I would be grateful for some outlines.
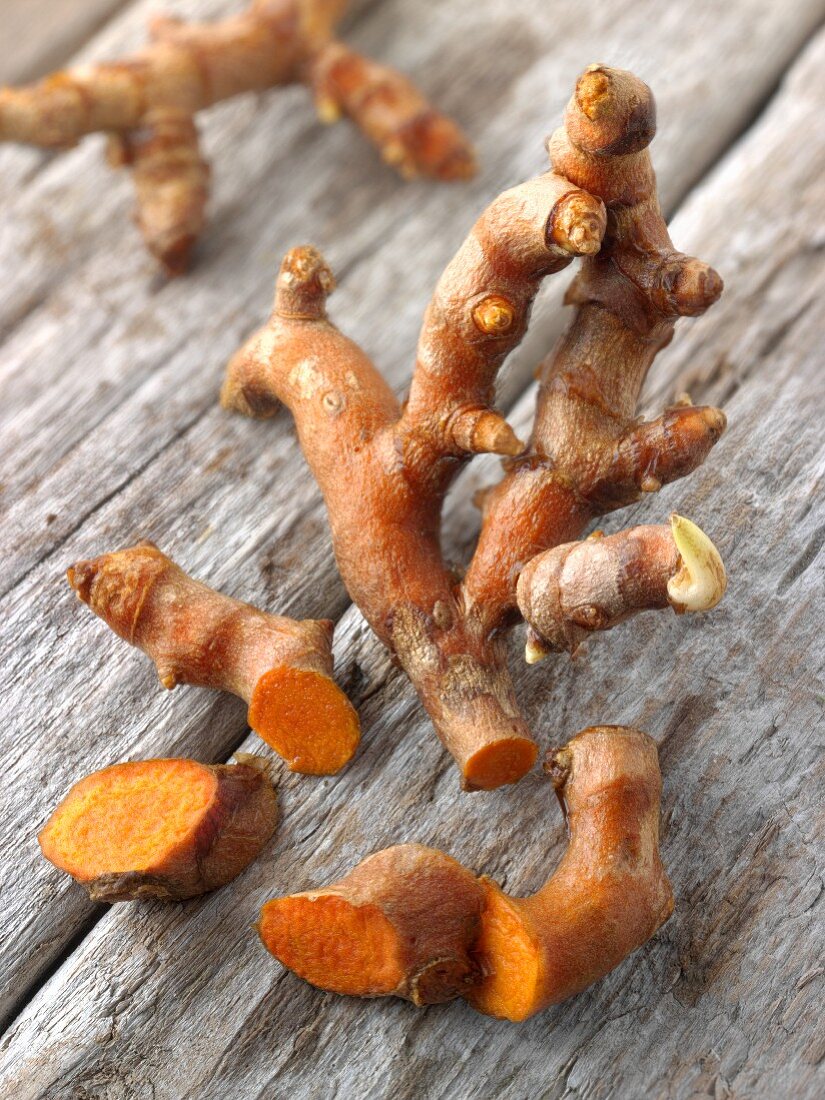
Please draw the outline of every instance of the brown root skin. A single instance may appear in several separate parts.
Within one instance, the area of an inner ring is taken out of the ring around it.
[[[142,544],[77,564],[68,570],[68,581],[79,597],[121,637],[142,650],[155,662],[162,685],[170,690],[179,682],[230,692],[248,702],[250,726],[295,770],[306,774],[334,774],[352,758],[361,737],[356,711],[332,679],[332,622],[311,620],[298,621],[265,613],[217,592],[192,578],[151,543]]]
[[[205,223],[209,188],[210,168],[200,153],[197,130],[190,115],[178,111],[159,109],[147,115],[142,128],[111,137],[109,160],[112,166],[124,165],[131,168],[136,192],[137,221],[147,247],[170,278],[183,274],[188,269],[191,253]]]
[[[423,1005],[463,995],[480,1012],[517,1021],[576,994],[614,968],[651,937],[673,910],[673,898],[658,850],[661,783],[656,745],[644,732],[622,727],[596,727],[584,731],[550,756],[548,769],[566,812],[570,835],[569,848],[547,885],[530,898],[511,898],[486,878],[479,879],[439,851],[418,845],[402,845],[374,854],[333,886],[270,901],[263,907],[259,929],[264,944],[285,965],[316,986],[334,992],[364,996],[398,995]]]
[[[295,418],[300,444],[326,502],[339,570],[353,601],[408,674],[468,789],[489,789],[518,780],[532,766],[538,751],[516,699],[506,662],[506,630],[518,623],[516,583],[532,558],[555,546],[577,540],[593,518],[691,472],[702,462],[726,425],[720,410],[679,406],[646,425],[635,417],[640,387],[657,351],[671,340],[675,318],[703,312],[721,292],[721,280],[708,266],[674,251],[659,209],[647,145],[654,133],[655,113],[650,89],[630,73],[592,65],[579,80],[562,129],[550,141],[553,170],[502,193],[483,211],[436,286],[424,318],[409,396],[402,407],[367,356],[327,318],[326,301],[335,281],[321,254],[309,245],[294,249],[283,259],[271,319],[230,361],[222,396],[224,406],[258,418],[269,416],[283,403]],[[525,448],[493,404],[497,372],[524,335],[541,281],[579,257],[582,269],[567,300],[577,307],[571,327],[544,366],[532,440]],[[480,542],[460,585],[444,560],[440,543],[441,510],[449,486],[472,455],[483,451],[505,455],[505,478],[485,495]]]
[[[538,893],[528,898],[511,898],[486,879],[487,896],[474,951],[486,976],[465,995],[474,1008],[483,1013],[519,1022],[578,993],[619,965],[628,955],[645,943],[673,912],[673,895],[659,856],[659,829],[661,782],[656,745],[645,733],[625,727],[595,727],[578,734],[568,745],[550,755],[547,767],[565,810],[570,837],[568,849],[555,873]]]
[[[519,610],[531,628],[526,654],[527,663],[534,663],[550,651],[575,651],[592,632],[606,631],[639,611],[672,607],[677,613],[711,610],[723,596],[726,582],[724,567],[713,544],[696,525],[674,514],[669,525],[635,527],[607,537],[596,532],[585,541],[561,545],[532,559],[519,576],[517,591]]]
[[[147,898],[175,902],[211,891],[231,881],[253,861],[273,834],[277,821],[277,800],[263,760],[246,756],[237,764],[209,766],[177,758],[118,764],[94,773],[74,785],[38,835],[43,856],[86,888],[92,901],[109,903]]]
[[[475,172],[473,148],[455,124],[436,111],[405,76],[356,54],[334,38],[334,30],[347,8],[346,0],[254,0],[244,12],[212,24],[190,24],[161,16],[150,23],[151,45],[120,61],[71,69],[22,88],[0,88],[0,141],[24,142],[48,148],[69,148],[85,135],[97,131],[113,135],[113,158],[132,167],[137,191],[138,221],[147,246],[170,277],[186,271],[193,246],[204,224],[210,170],[198,151],[194,119],[199,110],[233,96],[297,82],[310,86],[323,122],[347,115],[376,147],[384,160],[407,178],[422,175],[441,180],[464,180]]]
[[[629,503],[699,467],[725,428],[725,416],[719,409],[680,407],[645,425],[635,419],[639,392],[656,353],[671,341],[677,317],[699,315],[718,299],[723,284],[717,273],[700,261],[675,251],[658,205],[652,164],[646,146],[655,133],[655,107],[650,89],[630,73],[594,64],[581,75],[567,110],[564,126],[547,143],[555,171],[602,200],[607,210],[607,229],[599,255],[585,258],[566,299],[577,311],[565,335],[539,369],[540,386],[532,438],[523,454],[509,463],[506,477],[486,495],[481,536],[462,588],[469,605],[480,608],[491,630],[516,620],[516,583],[527,562],[543,551],[578,538],[595,516]]]
[[[445,854],[422,845],[406,844],[384,850],[367,858],[342,880],[326,888],[275,899],[263,905],[258,931],[265,946],[279,961],[312,984],[332,992],[369,997],[395,995],[419,1005],[439,1003],[462,995],[478,977],[478,969],[468,953],[477,932],[484,892],[474,875]]]

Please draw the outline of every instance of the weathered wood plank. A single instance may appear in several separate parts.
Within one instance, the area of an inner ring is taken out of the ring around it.
[[[2,11],[3,44],[0,48],[0,84],[14,84],[37,79],[58,66],[72,54],[128,0],[4,0]]]
[[[823,1048],[816,1027],[821,994],[822,819],[822,660],[817,612],[822,586],[823,449],[817,424],[800,411],[825,399],[819,351],[825,296],[819,167],[825,145],[820,109],[825,68],[825,35],[804,56],[766,114],[689,201],[674,223],[674,238],[721,269],[729,285],[720,305],[686,329],[657,365],[654,402],[689,384],[698,398],[724,401],[732,426],[703,471],[622,517],[622,524],[678,506],[712,531],[729,565],[732,583],[724,605],[704,622],[649,615],[595,645],[581,658],[518,671],[534,726],[555,742],[591,721],[635,722],[658,736],[665,779],[665,855],[677,896],[677,913],[654,942],[588,993],[519,1027],[483,1019],[457,1003],[421,1012],[403,1003],[356,1001],[319,994],[269,962],[249,928],[260,903],[273,893],[332,878],[369,850],[405,838],[437,843],[520,892],[536,888],[561,846],[560,830],[546,783],[536,774],[514,789],[483,796],[462,795],[411,694],[352,611],[344,616],[338,641],[346,680],[363,704],[368,731],[363,752],[340,779],[315,783],[288,777],[282,785],[285,819],[275,843],[234,887],[181,907],[114,907],[27,1007],[6,1036],[1,1081],[13,1096],[190,1097],[297,1095],[382,1097],[665,1096],[819,1096]],[[261,425],[275,447],[279,425]]]
[[[287,425],[248,425],[226,417],[214,407],[224,357],[262,315],[279,253],[313,229],[343,278],[334,309],[400,388],[407,377],[421,312],[435,279],[478,208],[504,185],[542,168],[541,137],[556,122],[577,69],[599,53],[640,69],[657,86],[663,130],[655,152],[666,197],[672,202],[746,118],[824,5],[809,2],[779,16],[766,0],[750,0],[753,54],[733,50],[741,17],[700,2],[678,17],[671,9],[653,21],[650,4],[591,5],[584,21],[580,5],[535,6],[516,13],[501,0],[459,1],[420,13],[388,3],[354,30],[360,46],[402,64],[464,120],[480,143],[485,170],[477,184],[465,189],[404,188],[360,152],[347,156],[351,135],[345,127],[322,135],[310,124],[301,93],[222,107],[207,123],[207,136],[220,150],[215,218],[200,267],[189,279],[161,288],[147,280],[149,263],[120,217],[129,199],[85,146],[47,165],[2,217],[3,232],[29,242],[18,255],[8,235],[0,251],[16,274],[0,283],[0,296],[9,321],[34,287],[44,297],[0,349],[4,387],[0,451],[5,483],[2,542],[6,597],[0,634],[12,721],[3,735],[17,796],[0,825],[4,898],[7,902],[0,972],[8,1011],[95,914],[87,902],[39,857],[33,836],[58,794],[82,773],[118,758],[177,752],[222,759],[240,742],[245,728],[241,706],[181,688],[172,698],[157,692],[150,669],[74,606],[61,571],[78,557],[143,536],[152,537],[199,575],[266,606],[305,615],[338,615],[346,602],[332,565],[322,508]],[[559,323],[550,292],[505,393],[514,393]],[[142,3],[108,30],[87,54],[110,56],[141,39]],[[59,223],[56,254],[34,232],[44,217]],[[751,61],[773,40],[769,66]],[[434,742],[429,758],[439,770],[447,765]],[[285,147],[302,168],[283,165]],[[466,26],[481,27],[471,44]]]

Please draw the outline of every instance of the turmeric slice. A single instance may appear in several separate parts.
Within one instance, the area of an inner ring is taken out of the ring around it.
[[[360,743],[360,725],[356,711],[332,678],[332,623],[327,620],[296,620],[268,614],[222,594],[191,578],[152,543],[144,542],[134,547],[78,563],[68,570],[68,581],[79,597],[123,639],[142,650],[155,662],[162,685],[172,690],[179,682],[227,691],[247,701],[249,725],[285,760],[291,770],[307,774],[335,774],[349,761]]]
[[[244,757],[242,763],[208,766],[189,759],[159,759],[115,764],[89,775],[73,786],[38,835],[43,856],[86,888],[93,902],[114,902],[150,898],[175,902],[213,890],[231,881],[253,861],[274,832],[277,819],[277,798],[264,766],[253,757]]]
[[[383,850],[362,861],[346,878],[326,888],[271,900],[262,907],[259,931],[263,943],[272,954],[301,977],[320,988],[334,992],[369,997],[396,995],[420,1005],[447,1001],[463,993],[478,976],[478,969],[468,953],[478,927],[484,892],[474,875],[444,853],[418,844],[405,844]]]

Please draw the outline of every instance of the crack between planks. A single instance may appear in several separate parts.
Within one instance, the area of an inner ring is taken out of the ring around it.
[[[5,1039],[16,1021],[28,1005],[84,941],[88,935],[106,914],[106,906],[94,904],[92,910],[79,922],[77,927],[58,955],[27,985],[5,1011],[5,1022],[0,1023],[0,1050],[5,1049],[6,1044]]]
[[[767,111],[781,89],[786,79],[815,38],[825,29],[825,19],[823,19],[801,40],[781,71],[753,105],[746,116],[724,145],[678,194],[671,208],[667,210],[667,221],[671,219],[677,208],[685,203],[693,191],[697,189],[716,169],[725,158],[759,121]]]

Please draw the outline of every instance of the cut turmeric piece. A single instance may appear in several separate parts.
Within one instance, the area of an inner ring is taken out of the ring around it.
[[[503,738],[483,746],[466,758],[463,776],[466,787],[470,790],[491,790],[517,781],[529,771],[535,763],[538,752],[537,744],[522,736],[515,736],[509,739]]]
[[[421,1005],[449,1000],[463,993],[479,975],[468,950],[476,934],[484,893],[474,875],[444,853],[418,844],[405,844],[386,849],[364,860],[346,878],[326,888],[272,900],[263,906],[258,930],[264,944],[272,954],[301,977],[319,987],[333,992],[370,997],[394,994]]]
[[[296,620],[266,613],[222,594],[193,579],[150,542],[78,563],[68,570],[68,581],[79,597],[123,639],[141,649],[155,662],[162,685],[170,690],[180,682],[231,692],[249,704],[248,723],[287,763],[291,770],[311,774],[333,774],[349,761],[359,745],[360,727],[356,711],[332,678],[332,623],[327,620]]]
[[[551,754],[547,767],[566,812],[571,843],[556,871],[540,891],[528,898],[513,898],[485,879],[486,899],[474,952],[485,976],[466,996],[478,1011],[518,1022],[577,993],[605,975],[650,938],[673,911],[673,895],[659,856],[660,775],[656,744],[643,732],[625,727],[595,727],[578,734],[567,746]]]
[[[324,775],[336,773],[351,759],[360,741],[360,726],[356,712],[344,694],[329,677],[315,670],[279,666],[265,673],[257,682],[249,704],[248,719],[250,725],[287,763],[291,770],[306,774]]]
[[[438,850],[414,844],[392,847],[367,858],[345,878],[329,887],[272,900],[263,906],[259,931],[265,945],[283,964],[314,985],[334,992],[366,996],[397,995],[421,1005],[463,996],[480,1012],[518,1022],[579,992],[609,972],[650,938],[673,910],[673,896],[659,856],[660,775],[656,745],[644,732],[624,727],[595,727],[585,730],[550,756],[547,766],[569,823],[570,843],[560,865],[543,888],[532,897],[512,898],[486,877],[480,879]]]
[[[246,756],[241,764],[208,766],[189,759],[170,758],[116,764],[89,775],[72,788],[45,825],[38,838],[44,857],[86,887],[92,900],[111,902],[150,897],[165,900],[182,900],[214,889],[232,880],[253,861],[274,831],[277,819],[276,795],[262,763]]]

